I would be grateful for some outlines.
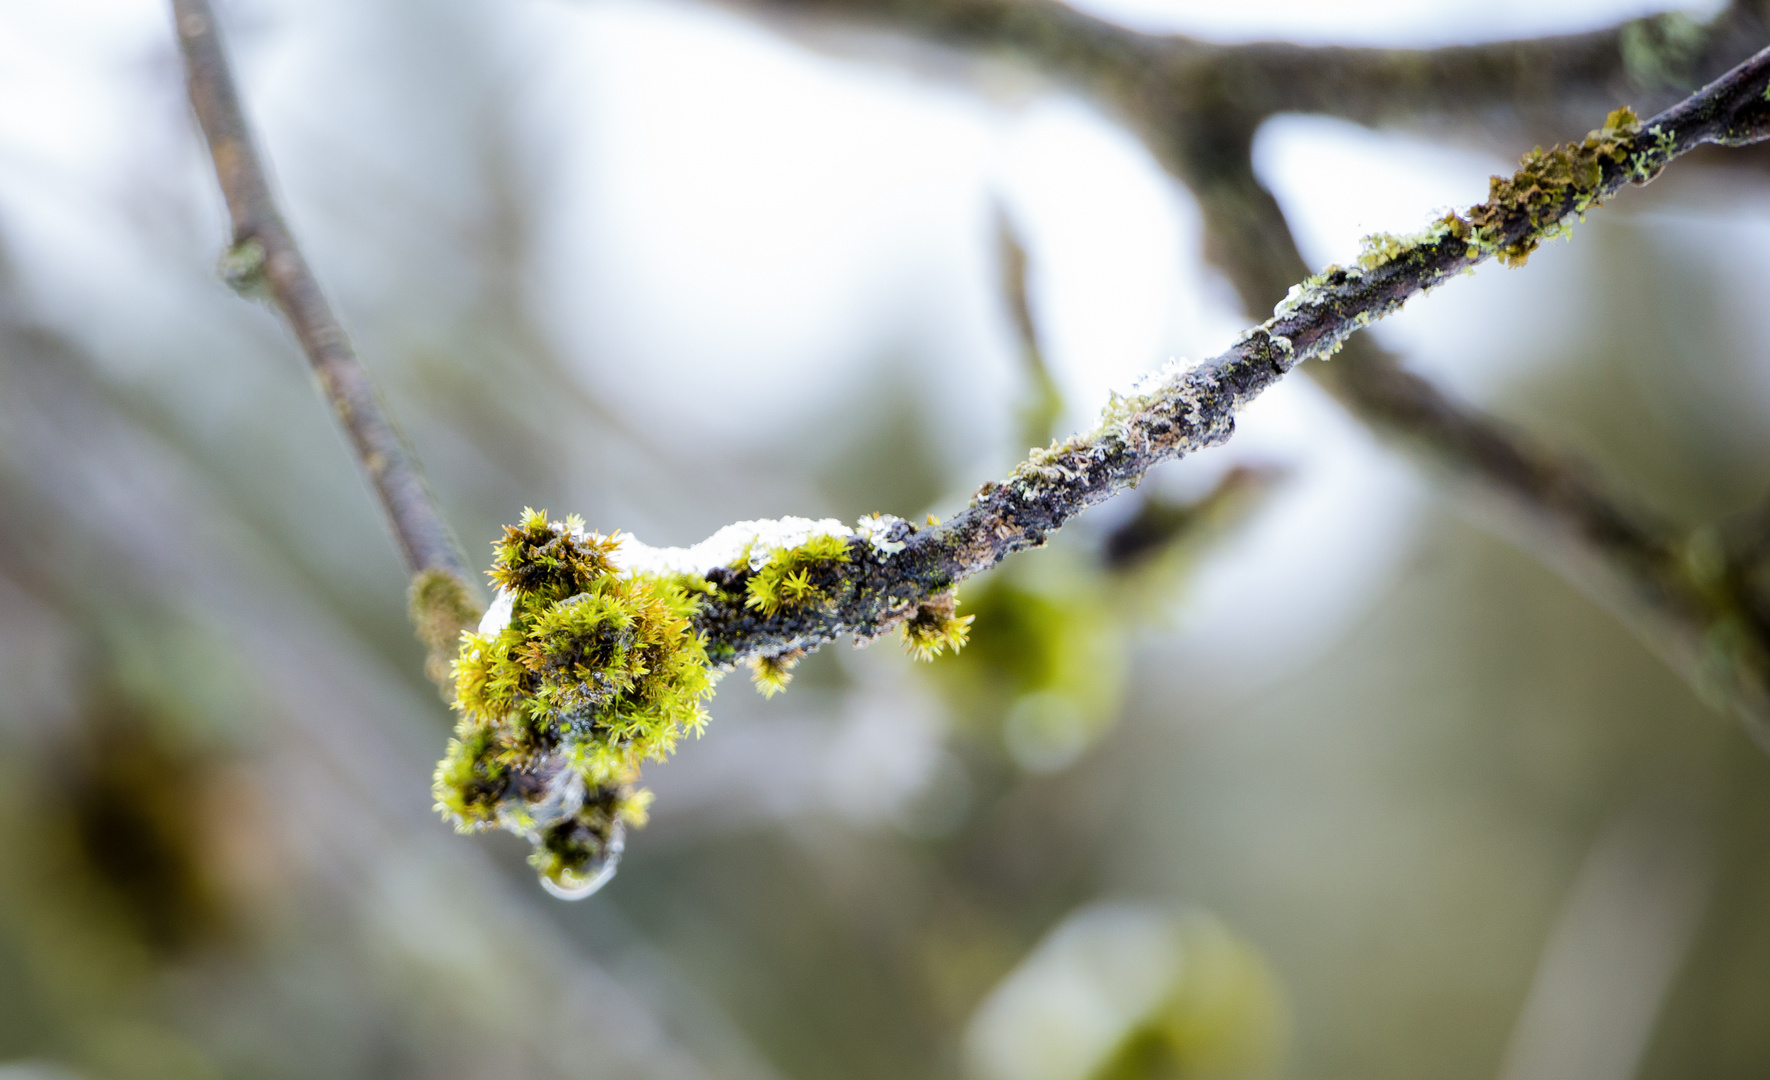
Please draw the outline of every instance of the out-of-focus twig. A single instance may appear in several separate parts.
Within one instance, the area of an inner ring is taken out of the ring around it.
[[[1004,297],[1016,334],[1024,369],[1030,383],[1025,404],[1020,411],[1021,433],[1027,446],[1042,446],[1054,437],[1064,406],[1062,393],[1045,359],[1028,292],[1028,264],[1027,253],[1006,213],[998,209],[998,230]]]
[[[1077,10],[1061,0],[733,0],[748,9],[789,18],[862,22],[960,48],[1002,50],[1097,94],[1151,133],[1226,109],[1260,119],[1282,112],[1318,113],[1374,124],[1421,122],[1445,118],[1564,131],[1568,115],[1625,100],[1664,106],[1746,58],[1770,36],[1770,21],[1763,0],[1738,0],[1704,23],[1674,10],[1587,32],[1426,49],[1320,46],[1273,42],[1223,45],[1180,34],[1142,32]]]
[[[243,291],[266,291],[293,331],[316,376],[321,389],[386,514],[412,580],[411,609],[419,637],[431,650],[430,674],[442,684],[459,631],[474,622],[481,607],[479,593],[415,457],[382,404],[374,382],[357,355],[293,237],[272,192],[268,170],[247,122],[209,0],[172,0],[176,31],[185,61],[190,99],[208,145],[232,222],[232,245],[223,262],[231,283]]]

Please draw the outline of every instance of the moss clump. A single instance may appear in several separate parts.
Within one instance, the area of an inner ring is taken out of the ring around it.
[[[805,606],[821,598],[821,590],[812,578],[817,569],[835,563],[849,562],[848,541],[844,537],[825,534],[811,537],[801,544],[772,551],[765,563],[754,571],[746,583],[745,605],[766,615],[774,615],[782,610]]]
[[[433,789],[438,809],[454,821],[460,831],[473,831],[496,823],[498,806],[508,785],[509,768],[498,760],[500,755],[493,728],[476,717],[464,717],[457,723],[456,736],[449,741],[445,755],[435,771]]]
[[[1419,251],[1424,251],[1448,237],[1464,240],[1470,239],[1472,231],[1471,224],[1452,211],[1422,230],[1406,236],[1387,233],[1376,233],[1362,237],[1362,248],[1356,264],[1363,270],[1370,271]]]
[[[1559,235],[1566,217],[1589,209],[1601,197],[1606,168],[1621,168],[1627,175],[1636,176],[1635,143],[1641,125],[1635,113],[1626,107],[1610,112],[1603,127],[1591,133],[1581,143],[1561,145],[1546,151],[1539,147],[1526,156],[1514,176],[1491,178],[1489,201],[1471,210],[1468,220],[1475,230],[1472,243],[1491,247],[1502,263],[1509,266],[1522,266],[1541,241]],[[1499,232],[1522,214],[1530,227],[1520,238],[1501,244]]]
[[[712,679],[704,644],[691,624],[705,582],[680,575],[617,572],[612,559],[617,540],[584,531],[580,521],[550,522],[544,513],[531,511],[498,542],[491,577],[509,611],[507,623],[464,634],[453,670],[459,725],[435,776],[436,806],[464,832],[499,826],[526,836],[538,846],[532,861],[553,890],[565,896],[618,859],[625,827],[641,824],[647,793],[632,788],[642,761],[665,758],[685,732],[702,730]]]
[[[771,698],[783,690],[792,680],[791,670],[805,655],[804,650],[794,649],[771,656],[758,657],[751,661],[752,680],[757,689],[766,698]]]
[[[952,592],[946,592],[918,606],[914,615],[902,625],[902,633],[906,648],[917,660],[930,661],[949,648],[956,655],[967,642],[974,615],[956,616],[957,598]]]

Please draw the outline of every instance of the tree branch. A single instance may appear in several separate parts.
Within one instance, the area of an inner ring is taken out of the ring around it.
[[[208,144],[231,221],[233,243],[223,263],[231,284],[244,293],[266,292],[293,331],[316,376],[322,392],[385,513],[412,580],[412,614],[420,638],[432,650],[431,676],[446,683],[446,663],[462,629],[477,619],[481,606],[473,579],[413,455],[380,400],[377,389],[324,296],[276,203],[266,166],[245,117],[209,0],[172,0],[175,24],[186,67],[190,100]]]
[[[1663,101],[1676,87],[1726,68],[1770,34],[1763,2],[1738,0],[1705,24],[1668,12],[1588,33],[1426,50],[1308,47],[1277,43],[1217,47],[1181,36],[1146,35],[1079,14],[1056,0],[775,0],[776,6],[801,11],[864,12],[950,45],[1007,47],[1045,70],[1074,79],[1119,106],[1199,199],[1207,227],[1207,255],[1228,273],[1251,311],[1266,308],[1307,271],[1279,208],[1253,174],[1249,156],[1254,132],[1266,117],[1282,111],[1315,112],[1377,125],[1446,117],[1483,126],[1540,129],[1585,105],[1618,97]],[[1770,664],[1770,578],[1756,521],[1735,526],[1714,559],[1691,559],[1691,538],[1605,489],[1586,465],[1538,445],[1522,432],[1455,402],[1362,336],[1351,341],[1341,363],[1308,369],[1356,417],[1451,475],[1471,481],[1464,494],[1487,497],[1559,543],[1558,569],[1604,602],[1706,696],[1737,711],[1770,749],[1770,712],[1764,687]]]
[[[1386,248],[1367,252],[1360,268],[1335,267],[1293,288],[1272,318],[1247,332],[1231,350],[1187,370],[1167,373],[1142,394],[1114,399],[1097,428],[1037,452],[1003,482],[986,484],[964,511],[945,525],[920,529],[902,523],[888,540],[903,547],[889,554],[863,540],[851,540],[849,561],[821,566],[815,583],[829,602],[765,615],[744,604],[741,590],[705,600],[696,624],[706,633],[710,658],[720,665],[817,646],[845,633],[868,639],[913,616],[922,604],[1014,552],[1039,545],[1070,517],[1136,483],[1152,466],[1226,440],[1240,409],[1304,358],[1332,356],[1356,330],[1397,310],[1408,299],[1496,256],[1517,264],[1540,242],[1629,183],[1644,183],[1672,160],[1701,144],[1746,145],[1770,133],[1770,104],[1765,98],[1770,49],[1643,125],[1613,117],[1614,123],[1577,145],[1531,154],[1511,179],[1495,178],[1491,199],[1461,215],[1449,215],[1413,238],[1386,238]],[[1470,459],[1491,459],[1491,472],[1510,472],[1514,488],[1574,512],[1592,539],[1638,554],[1647,566],[1658,565],[1666,554],[1586,487],[1543,462],[1519,456],[1509,442],[1484,427],[1454,427]],[[1432,414],[1432,423],[1441,423],[1430,388],[1416,381],[1389,403],[1396,416]],[[741,584],[747,570],[723,570],[722,586]]]
[[[1517,428],[1456,401],[1400,364],[1366,334],[1351,339],[1335,362],[1305,370],[1359,420],[1424,463],[1456,480],[1463,499],[1502,513],[1503,527],[1523,526],[1526,547],[1616,614],[1676,672],[1744,718],[1759,739],[1770,741],[1770,716],[1761,688],[1768,665],[1761,646],[1770,633],[1736,634],[1747,593],[1693,576],[1686,533],[1607,487],[1588,464],[1542,444]],[[1210,257],[1224,270],[1249,310],[1262,310],[1283,295],[1288,283],[1308,272],[1280,208],[1255,175],[1247,154],[1251,131],[1243,118],[1225,117],[1226,132],[1172,142],[1167,162],[1200,196]],[[1733,642],[1717,654],[1711,643]]]
[[[1071,517],[1137,483],[1153,466],[1229,439],[1239,410],[1305,358],[1332,356],[1362,327],[1399,309],[1409,298],[1496,256],[1514,264],[1627,183],[1645,183],[1674,158],[1703,143],[1738,145],[1770,138],[1769,49],[1643,126],[1625,109],[1580,143],[1529,154],[1512,178],[1493,177],[1489,201],[1407,238],[1380,237],[1352,269],[1336,266],[1293,287],[1270,319],[1248,331],[1225,353],[1186,370],[1169,365],[1132,395],[1113,397],[1096,428],[1035,452],[1004,481],[987,483],[951,522],[919,528],[899,519],[867,518],[856,531],[835,522],[749,522],[729,527],[695,548],[661,550],[531,513],[502,540],[493,571],[500,594],[476,633],[464,635],[456,667],[459,723],[435,778],[438,806],[463,831],[503,828],[529,838],[543,885],[564,898],[588,896],[614,873],[628,827],[643,823],[650,794],[634,788],[642,761],[667,757],[683,733],[702,725],[710,672],[749,662],[764,693],[778,688],[802,653],[846,634],[865,641],[898,626],[921,656],[963,644],[968,619],[955,615],[952,588],[1017,551],[1039,546]],[[1763,647],[1736,619],[1711,618],[1696,576],[1667,572],[1674,556],[1660,541],[1551,460],[1522,455],[1507,434],[1441,406],[1429,385],[1394,374],[1386,402],[1396,422],[1460,447],[1459,461],[1535,505],[1620,565],[1630,565],[1682,627],[1708,628],[1684,649],[1697,667],[1713,655],[1730,700],[1758,719],[1766,716]]]

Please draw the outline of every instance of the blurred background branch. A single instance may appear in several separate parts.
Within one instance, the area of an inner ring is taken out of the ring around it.
[[[422,468],[381,401],[380,394],[323,293],[274,199],[268,170],[254,139],[232,76],[215,13],[208,0],[172,0],[175,27],[185,60],[190,99],[208,145],[232,222],[232,242],[223,260],[223,274],[241,295],[264,294],[279,308],[313,369],[320,388],[385,513],[412,579],[410,607],[416,630],[428,649],[427,671],[446,695],[450,690],[448,666],[461,631],[476,622],[483,607],[475,577],[468,571],[456,540],[424,478]]]

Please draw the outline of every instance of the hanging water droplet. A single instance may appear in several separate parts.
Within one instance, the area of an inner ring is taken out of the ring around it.
[[[615,876],[624,847],[624,826],[618,821],[613,825],[599,857],[590,859],[575,867],[557,862],[539,874],[540,885],[551,895],[561,900],[581,900],[594,894]]]

